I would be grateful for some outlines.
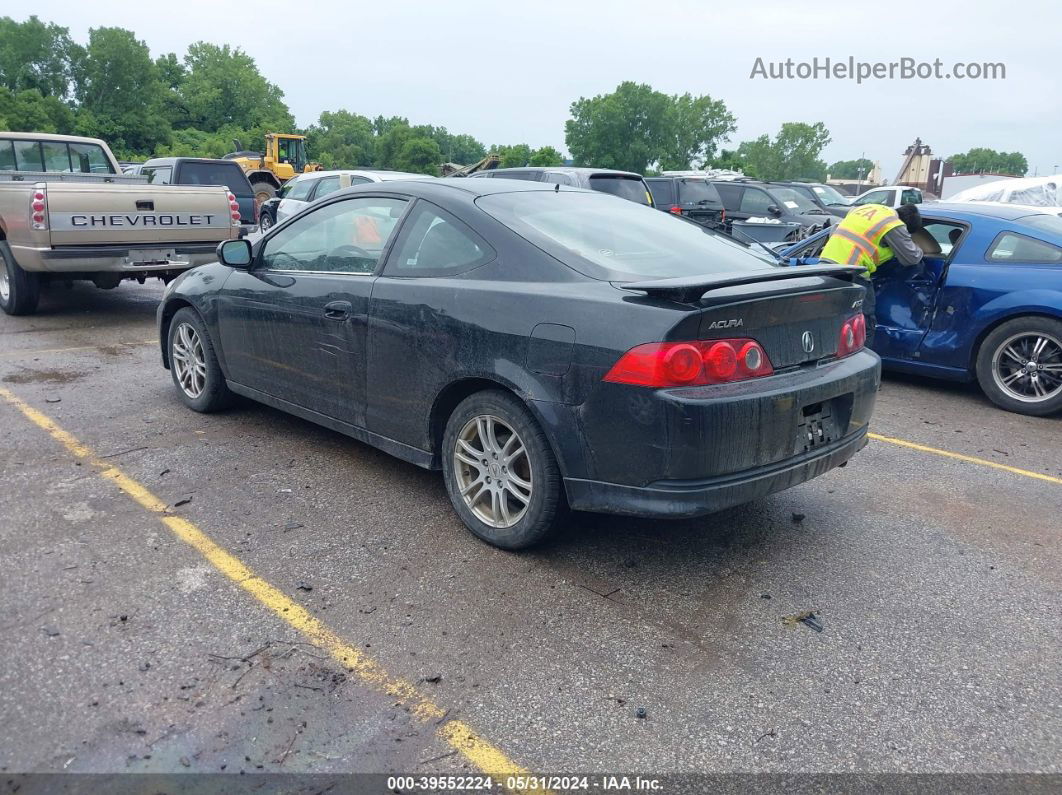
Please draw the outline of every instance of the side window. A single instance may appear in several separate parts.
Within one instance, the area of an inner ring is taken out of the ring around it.
[[[923,228],[925,233],[933,238],[940,250],[940,254],[945,257],[949,257],[960,241],[965,230],[961,225],[935,221],[925,220]]]
[[[144,168],[141,173],[148,176],[148,181],[152,184],[171,184],[172,167],[168,166],[162,167],[154,167]]]
[[[989,261],[1017,263],[1057,263],[1062,262],[1062,248],[1030,237],[1011,232],[1004,232],[993,243],[989,250],[987,257]]]
[[[285,227],[267,241],[261,259],[263,268],[270,270],[362,274],[373,274],[407,202],[399,198],[366,197],[345,200],[323,206]]]
[[[78,143],[70,143],[70,158],[75,170],[85,173],[114,173],[113,167],[101,148],[98,144]]]
[[[0,170],[16,170],[14,151],[12,141],[8,140],[0,140]]]
[[[51,172],[68,172],[72,171],[68,147],[65,142],[43,141],[41,143],[44,158],[45,170]]]
[[[766,214],[768,206],[775,204],[766,192],[755,188],[746,188],[738,211],[761,215]]]
[[[349,182],[350,186],[368,183],[372,181],[368,178],[362,176],[352,175]]]
[[[900,201],[901,204],[915,204],[922,203],[923,198],[921,191],[916,189],[906,189],[902,191]]]
[[[674,181],[670,180],[646,180],[649,186],[655,203],[658,207],[662,206],[667,207],[674,205],[673,190]]]
[[[490,246],[465,224],[448,213],[425,201],[419,201],[405,224],[384,274],[391,276],[440,276],[460,273],[479,266],[490,260],[494,254]]]
[[[340,189],[340,176],[334,175],[317,180],[317,187],[314,196],[314,200],[319,199]]]
[[[303,201],[307,201],[310,193],[315,184],[316,180],[302,180],[291,185],[290,191],[285,194],[285,198]]]
[[[41,149],[38,141],[14,140],[14,146],[17,170],[22,171],[44,171],[44,167]]]
[[[742,189],[740,186],[731,184],[717,182],[713,183],[718,191],[726,209],[732,211],[736,210],[741,199]]]

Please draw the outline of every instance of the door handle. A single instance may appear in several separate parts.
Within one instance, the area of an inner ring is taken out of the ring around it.
[[[334,301],[325,305],[324,310],[324,314],[327,319],[343,321],[349,318],[352,311],[352,304],[347,301]]]

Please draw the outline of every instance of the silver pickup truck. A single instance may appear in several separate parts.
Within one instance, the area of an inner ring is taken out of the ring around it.
[[[30,314],[36,310],[41,289],[49,283],[88,280],[103,288],[112,288],[125,278],[142,282],[151,275],[167,281],[185,269],[214,260],[218,243],[241,236],[238,203],[225,186],[149,186],[146,177],[123,174],[108,146],[99,139],[37,133],[0,132],[0,269],[0,309],[11,315]]]

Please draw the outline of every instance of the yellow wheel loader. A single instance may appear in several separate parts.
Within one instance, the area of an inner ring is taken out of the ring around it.
[[[276,195],[282,185],[298,174],[322,170],[320,164],[307,162],[305,151],[305,136],[292,134],[268,133],[265,136],[265,151],[261,152],[241,150],[240,141],[234,141],[237,151],[224,156],[223,158],[237,162],[245,172],[255,193],[256,200],[259,205]]]

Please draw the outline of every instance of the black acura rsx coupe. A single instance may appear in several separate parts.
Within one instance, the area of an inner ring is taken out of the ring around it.
[[[695,224],[610,195],[527,181],[447,179],[362,185],[335,193],[275,227],[259,241],[228,240],[219,247],[219,263],[191,269],[169,284],[157,314],[163,359],[181,400],[194,411],[218,411],[239,394],[315,422],[425,468],[441,469],[452,506],[473,533],[496,546],[517,549],[539,542],[558,526],[569,509],[657,517],[693,517],[762,497],[839,467],[864,446],[880,377],[880,359],[864,347],[863,288],[852,281],[859,269],[846,266],[779,267],[767,254]]]

